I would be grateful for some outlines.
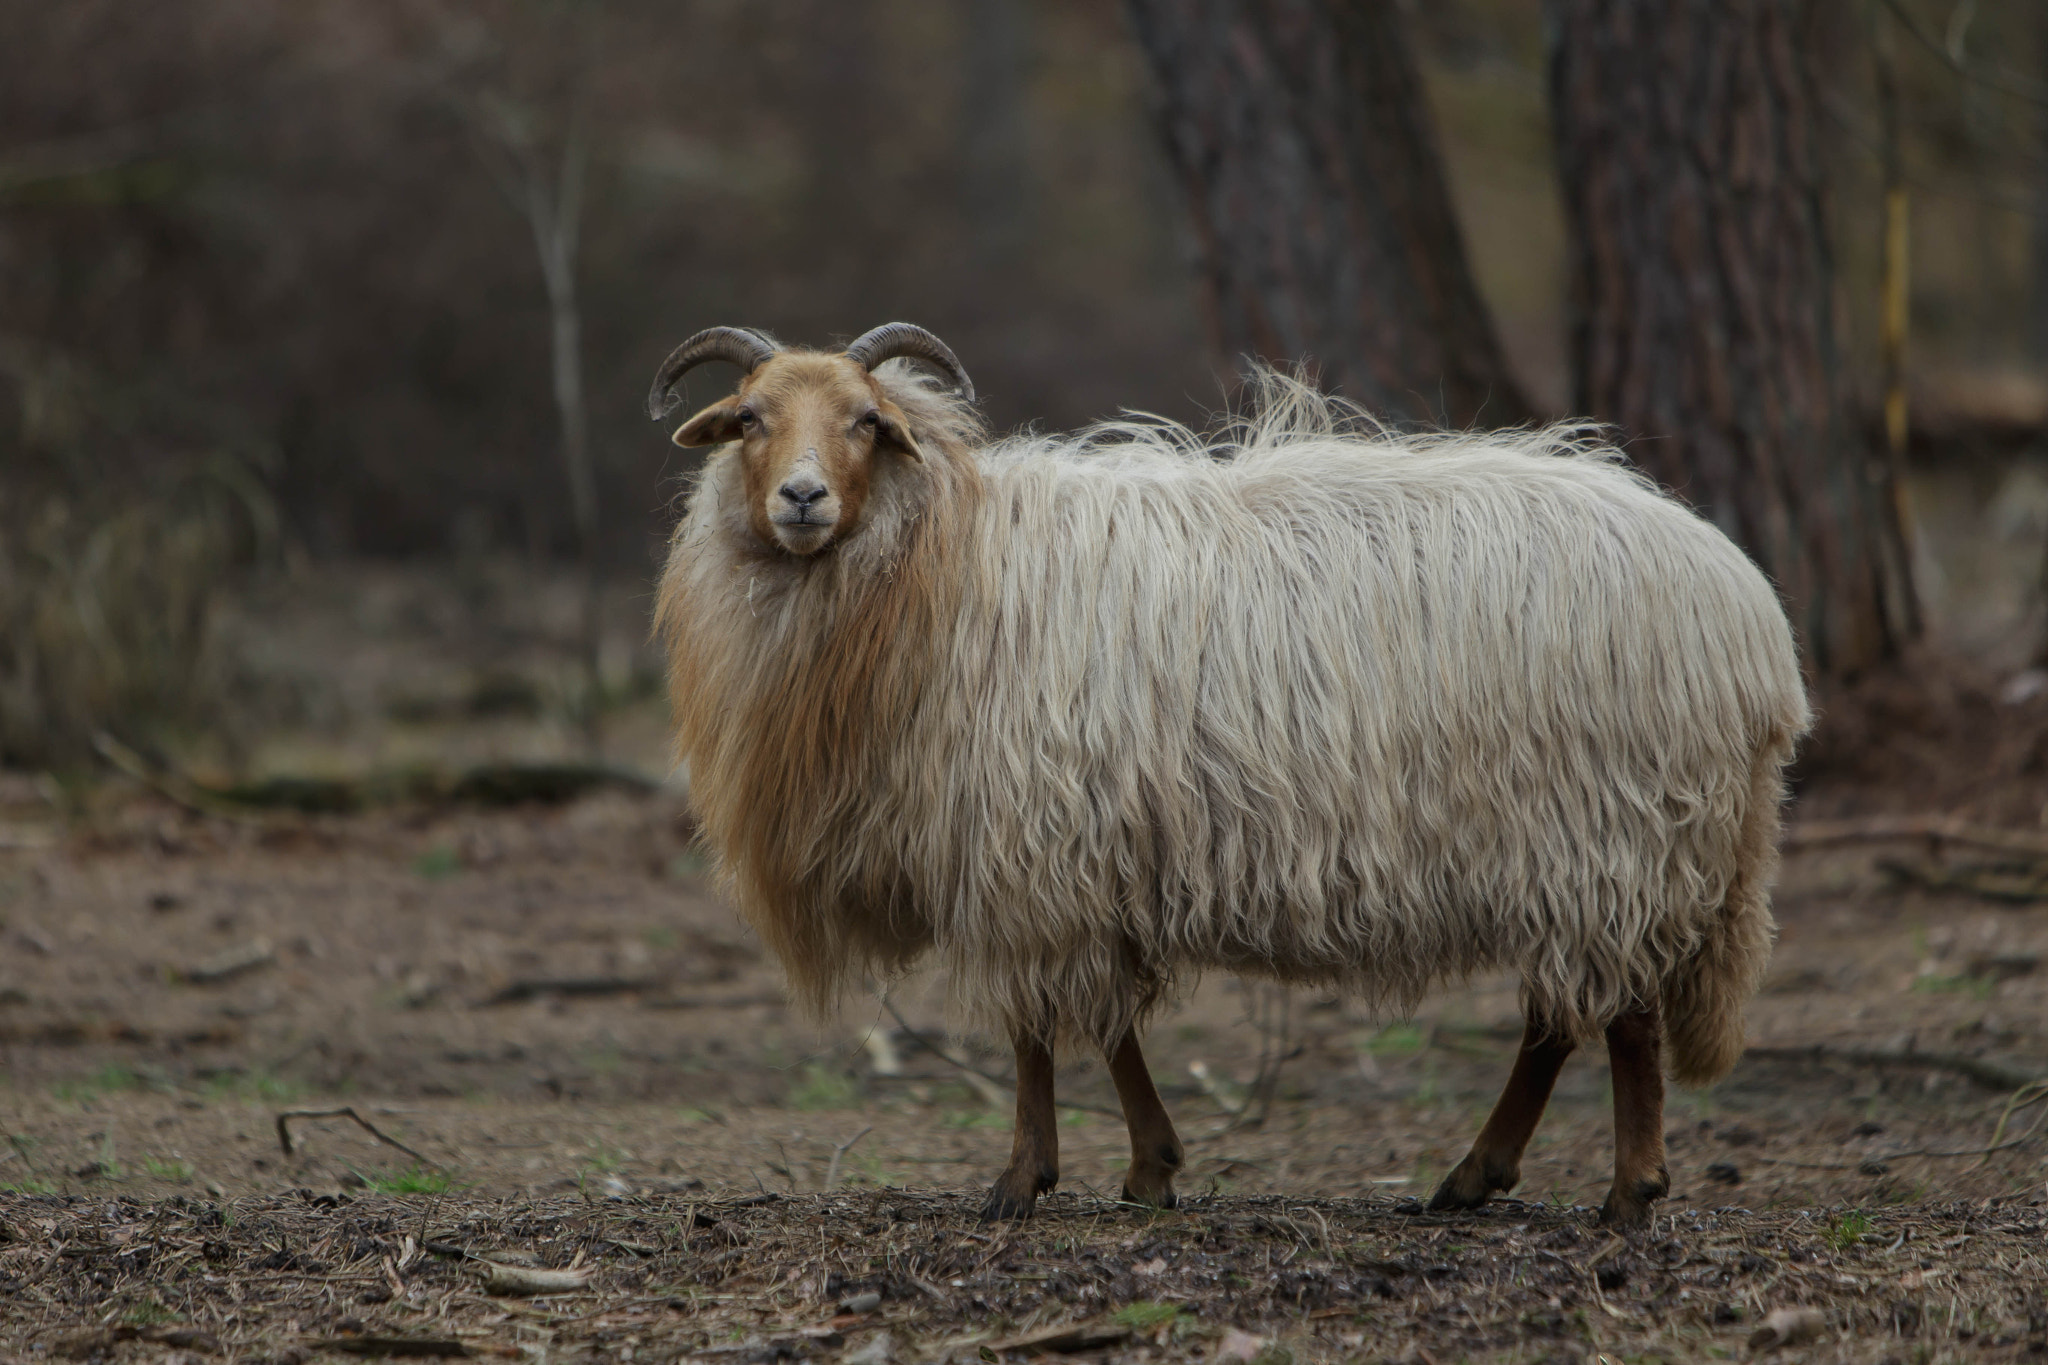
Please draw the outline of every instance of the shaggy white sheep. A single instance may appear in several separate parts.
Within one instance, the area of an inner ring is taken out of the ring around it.
[[[726,358],[748,370],[738,391],[689,419],[678,444],[716,444],[674,538],[658,599],[679,742],[702,827],[731,895],[781,959],[798,996],[822,1010],[850,983],[936,957],[966,1021],[1011,1039],[1020,1067],[1016,1149],[987,1214],[1022,1217],[1057,1177],[1051,1047],[1062,1031],[1106,1050],[1133,1133],[1129,1197],[1167,1205],[1181,1149],[1137,1051],[1137,1029],[1197,971],[1215,968],[1346,990],[1390,1012],[1410,1008],[1433,982],[1504,967],[1521,975],[1528,1031],[1512,1080],[1473,1151],[1436,1192],[1437,1206],[1468,1207],[1507,1187],[1566,1054],[1605,1033],[1615,1068],[1618,1163],[1605,1217],[1636,1223],[1664,1190],[1660,1049],[1680,1081],[1707,1082],[1731,1068],[1767,957],[1782,770],[1809,718],[1794,641],[1772,586],[1727,538],[1574,428],[1420,436],[1386,432],[1293,380],[1263,373],[1255,415],[1215,438],[1149,419],[986,444],[971,404],[882,359],[912,354],[967,382],[951,352],[926,332],[894,323],[838,354],[782,349],[757,334],[717,328],[680,347],[656,384],[656,411],[690,365]]]

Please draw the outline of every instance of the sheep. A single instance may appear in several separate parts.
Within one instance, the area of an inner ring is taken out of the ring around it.
[[[1520,1159],[1568,1053],[1604,1036],[1614,1071],[1616,1162],[1603,1220],[1640,1226],[1666,1191],[1661,1054],[1680,1083],[1707,1084],[1733,1067],[1775,932],[1769,905],[1786,763],[1810,720],[1794,640],[1774,588],[1729,540],[1580,429],[1395,434],[1289,377],[1263,372],[1257,414],[1212,437],[1152,418],[988,442],[959,359],[928,331],[892,323],[831,354],[724,327],[693,336],[662,365],[648,407],[659,418],[686,370],[719,359],[745,371],[737,390],[687,419],[672,439],[710,454],[674,534],[657,595],[679,757],[723,886],[784,965],[794,996],[820,1014],[850,986],[934,958],[949,974],[957,1017],[1015,1047],[1018,1102],[1012,1156],[988,1198],[983,1219],[1025,1218],[1059,1176],[1052,1065],[1058,1037],[1103,1050],[1130,1129],[1126,1199],[1171,1207],[1182,1150],[1137,1041],[1147,1018],[1206,968],[1345,990],[1379,1011],[1410,1010],[1430,985],[1489,968],[1519,971],[1525,1032],[1509,1081],[1471,1150],[1435,1191],[1432,1208],[1472,1208],[1517,1184]],[[915,372],[908,358],[936,367],[956,393]]]

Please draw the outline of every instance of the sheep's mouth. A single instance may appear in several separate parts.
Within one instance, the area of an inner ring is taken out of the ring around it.
[[[836,528],[836,523],[809,519],[799,515],[776,519],[773,524],[773,534],[781,548],[798,555],[814,554],[829,542]]]

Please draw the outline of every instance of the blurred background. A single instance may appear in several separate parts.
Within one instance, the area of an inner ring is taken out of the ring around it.
[[[1216,208],[1201,199],[1199,44],[1227,6],[1035,0],[330,0],[0,1],[0,766],[68,774],[124,763],[219,784],[283,775],[341,777],[414,765],[588,758],[658,776],[665,768],[658,672],[644,640],[652,574],[692,461],[640,407],[653,367],[689,331],[734,322],[817,345],[904,317],[944,335],[973,372],[994,424],[1063,427],[1136,407],[1195,422],[1225,406],[1244,350],[1318,364],[1333,387],[1388,409],[1317,333],[1234,324]],[[1876,653],[1888,660],[1929,642],[2017,694],[2037,691],[2048,479],[2048,13],[2031,0],[1840,0],[1805,7],[1790,48],[1809,70],[1812,177],[1822,193],[1830,358],[1856,460],[1885,458],[1887,380],[1903,401],[1898,479],[1919,622]],[[1373,7],[1387,32],[1343,35],[1409,66],[1351,73],[1409,101],[1368,118],[1416,124],[1455,221],[1422,225],[1468,273],[1503,368],[1491,407],[1460,405],[1450,387],[1395,420],[1550,419],[1600,405],[1574,373],[1574,260],[1553,126],[1547,25],[1600,24],[1598,5],[1448,0]],[[1903,295],[1909,338],[1886,351],[1886,288]],[[730,375],[695,375],[690,401],[708,401]],[[1274,33],[1317,6],[1270,4]],[[1330,93],[1303,86],[1300,119]]]

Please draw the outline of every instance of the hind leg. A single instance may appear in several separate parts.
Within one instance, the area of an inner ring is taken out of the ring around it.
[[[1172,1181],[1183,1161],[1183,1148],[1154,1084],[1134,1031],[1127,1031],[1109,1055],[1109,1067],[1127,1123],[1132,1147],[1132,1159],[1123,1192],[1124,1200],[1172,1209],[1177,1203]]]
[[[1521,1047],[1506,1086],[1467,1156],[1446,1176],[1428,1205],[1436,1210],[1473,1208],[1483,1204],[1492,1193],[1509,1191],[1520,1181],[1519,1161],[1546,1106],[1558,1074],[1574,1047],[1570,1042],[1554,1038],[1544,1026],[1532,1019],[1526,1023]]]
[[[1038,1194],[1051,1190],[1058,1182],[1058,1138],[1055,1118],[1054,1057],[1051,1040],[1021,1033],[1014,1039],[1017,1101],[1011,1161],[997,1180],[981,1215],[981,1222],[1030,1218]]]
[[[1624,1228],[1643,1227],[1651,1218],[1651,1201],[1664,1197],[1669,1188],[1663,1133],[1662,1022],[1655,1006],[1627,1012],[1613,1020],[1606,1032],[1612,1071],[1616,1149],[1614,1182],[1601,1211],[1601,1222]]]

